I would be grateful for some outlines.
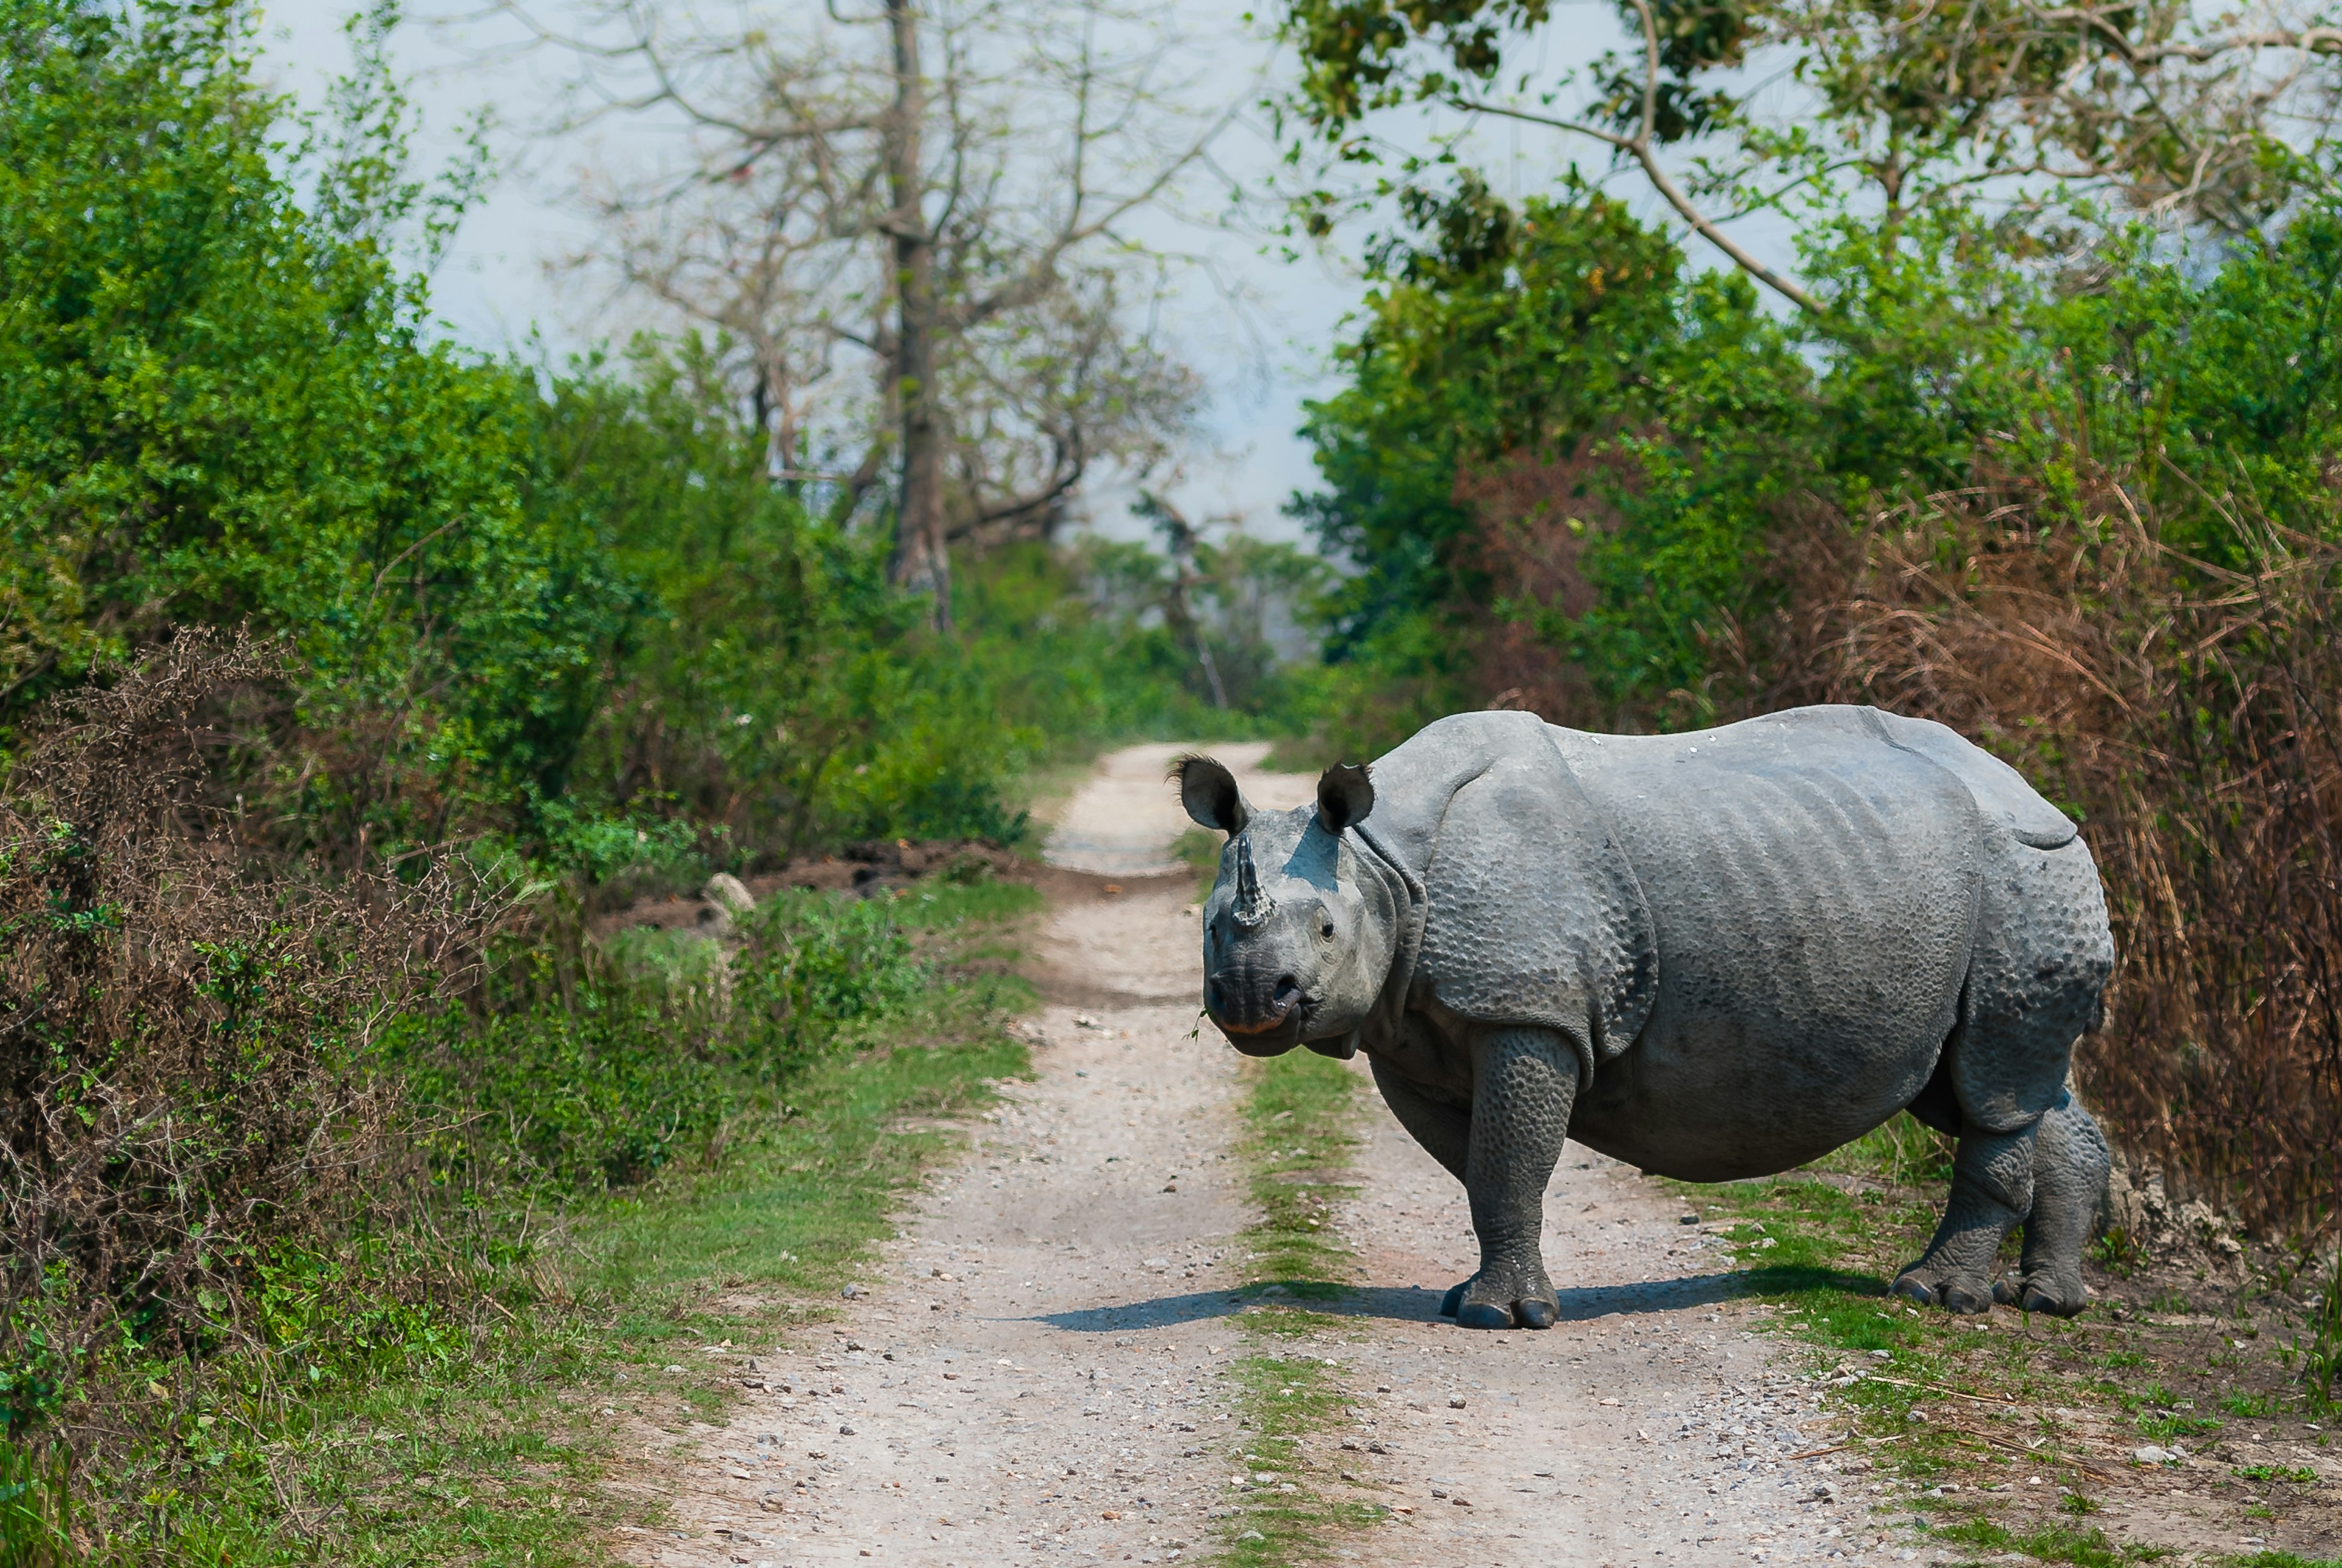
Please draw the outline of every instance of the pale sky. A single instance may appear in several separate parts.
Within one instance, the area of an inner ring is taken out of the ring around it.
[[[525,135],[551,105],[560,66],[554,59],[521,59],[484,66],[480,57],[511,37],[507,24],[409,25],[401,29],[396,51],[425,122],[415,150],[422,168],[438,167],[455,152],[454,129],[482,104],[492,106],[502,127],[494,140],[505,173],[466,222],[433,285],[435,309],[452,338],[492,352],[519,345],[535,333],[558,353],[626,336],[631,324],[578,286],[548,276],[547,262],[581,245],[590,231],[569,200],[586,169],[609,165],[615,125],[557,145]],[[1310,257],[1291,264],[1265,254],[1259,236],[1166,225],[1160,244],[1208,255],[1216,279],[1191,274],[1163,321],[1166,333],[1210,388],[1202,441],[1179,464],[1185,480],[1170,492],[1193,518],[1235,514],[1257,536],[1290,539],[1297,531],[1278,510],[1296,489],[1315,486],[1308,450],[1296,434],[1305,401],[1334,388],[1326,360],[1362,289],[1346,259]],[[312,103],[349,59],[341,26],[352,7],[334,0],[285,0],[264,7],[263,43],[279,85]],[[1471,154],[1501,193],[1519,197],[1550,183],[1572,155],[1598,170],[1598,151],[1532,128],[1501,125],[1477,132]],[[1243,84],[1271,55],[1270,46],[1242,18],[1245,0],[1172,0],[1189,30],[1226,41],[1227,83]],[[1615,12],[1606,4],[1565,4],[1529,62],[1549,69],[1597,54],[1616,37]],[[1277,151],[1256,123],[1236,125],[1215,149],[1218,165],[1240,179],[1262,178],[1273,168]],[[1096,527],[1119,536],[1143,531],[1127,515],[1128,490],[1094,485],[1087,504]],[[1612,187],[1650,218],[1664,213],[1637,180],[1618,175]],[[1410,116],[1386,126],[1386,132],[1428,143],[1436,124]],[[1232,309],[1225,291],[1232,288],[1247,305]],[[1763,245],[1773,260],[1787,245]]]

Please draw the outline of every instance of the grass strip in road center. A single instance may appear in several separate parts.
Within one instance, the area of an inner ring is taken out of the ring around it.
[[[1333,1204],[1356,1191],[1347,1181],[1349,1158],[1357,1145],[1358,1078],[1346,1064],[1297,1049],[1280,1057],[1247,1064],[1243,1157],[1248,1176],[1248,1195],[1259,1217],[1243,1234],[1248,1296],[1320,1301],[1339,1298],[1356,1276],[1356,1254],[1333,1224]]]
[[[1332,1464],[1312,1457],[1309,1440],[1338,1423],[1349,1396],[1341,1381],[1339,1356],[1326,1353],[1355,1332],[1350,1321],[1307,1306],[1340,1300],[1356,1273],[1356,1253],[1334,1224],[1334,1203],[1356,1190],[1346,1183],[1348,1161],[1358,1142],[1358,1077],[1346,1065],[1305,1050],[1246,1065],[1242,1156],[1257,1219],[1242,1235],[1246,1307],[1237,1321],[1252,1344],[1225,1373],[1236,1392],[1241,1427],[1226,1458],[1234,1506],[1224,1513],[1226,1563],[1238,1568],[1325,1560],[1339,1539],[1370,1525],[1381,1510],[1331,1494],[1338,1476]]]

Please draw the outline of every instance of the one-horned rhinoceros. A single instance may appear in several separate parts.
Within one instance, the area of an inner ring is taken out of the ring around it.
[[[1342,1058],[1364,1049],[1384,1098],[1405,1128],[1465,1184],[1482,1253],[1480,1270],[1449,1293],[1444,1309],[1472,1327],[1550,1326],[1559,1309],[1540,1251],[1543,1196],[1566,1137],[1647,1171],[1705,1183],[1780,1172],[1855,1139],[1904,1110],[1958,1140],[1949,1202],[1932,1243],[1893,1287],[1916,1301],[1977,1313],[1999,1301],[2067,1315],[2086,1303],[2078,1263],[2109,1164],[2098,1128],[2067,1088],[2071,1045],[2095,1020],[2114,955],[2097,874],[2072,824],[2008,767],[1941,725],[1863,707],[1802,708],[1701,733],[1626,737],[1569,731],[1519,712],[1464,714],[1432,724],[1373,765],[1328,768],[1313,807],[1255,813],[1226,768],[1206,756],[1183,759],[1175,773],[1189,814],[1230,834],[1203,918],[1206,1010],[1239,1051],[1266,1057],[1302,1045]],[[1994,1281],[1999,1244],[2023,1224],[2021,1277]]]

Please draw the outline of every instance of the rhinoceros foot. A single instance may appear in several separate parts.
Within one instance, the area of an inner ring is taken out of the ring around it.
[[[1989,1313],[1994,1303],[1994,1289],[1978,1279],[1971,1279],[1946,1271],[1932,1269],[1921,1264],[1903,1272],[1895,1281],[1891,1293],[1923,1305],[1939,1306],[1956,1314],[1977,1315]]]
[[[1550,1286],[1540,1280],[1506,1283],[1490,1279],[1484,1273],[1452,1287],[1442,1300],[1441,1315],[1456,1318],[1462,1328],[1499,1330],[1517,1327],[1539,1330],[1549,1328],[1558,1320],[1558,1302]]]
[[[2046,1273],[2014,1281],[2004,1278],[1995,1283],[1994,1298],[1998,1304],[2015,1306],[2027,1313],[2039,1313],[2068,1318],[2077,1315],[2087,1305],[2087,1293],[2077,1275],[2070,1279],[2060,1279]]]

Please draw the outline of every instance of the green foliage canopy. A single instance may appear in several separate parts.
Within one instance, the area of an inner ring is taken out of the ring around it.
[[[236,5],[160,0],[128,12],[70,0],[0,0],[0,732],[45,698],[190,624],[243,625],[290,642],[306,675],[277,732],[269,809],[300,847],[357,862],[456,835],[504,844],[586,881],[678,879],[851,834],[1016,835],[1003,790],[1049,746],[1199,714],[1190,654],[1090,599],[1082,573],[1044,553],[978,566],[965,592],[969,636],[939,641],[886,584],[878,543],[821,514],[769,471],[765,444],[720,375],[722,343],[649,340],[559,367],[468,354],[435,334],[425,275],[483,177],[476,162],[426,182],[406,173],[411,114],[386,62],[393,12],[377,7],[352,25],[358,68],[308,117],[255,83],[251,13]]]

